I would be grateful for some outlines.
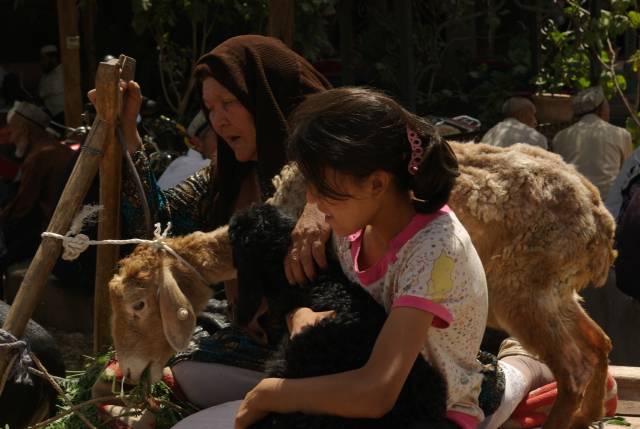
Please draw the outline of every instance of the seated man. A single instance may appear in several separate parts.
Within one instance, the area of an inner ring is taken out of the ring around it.
[[[599,190],[602,198],[606,197],[623,164],[632,152],[632,145],[630,133],[622,128],[609,124],[609,106],[601,87],[592,87],[577,93],[572,102],[574,114],[581,119],[571,126],[559,132],[553,140],[553,147],[555,152],[561,155],[565,162],[573,164],[579,172],[589,179]]]
[[[64,87],[63,66],[60,61],[58,49],[55,45],[44,45],[40,51],[40,62],[42,70],[42,75],[39,83],[38,94],[47,109],[52,116],[52,119],[61,124],[65,124],[64,109]]]
[[[15,154],[17,158],[24,158],[18,177],[19,182],[17,194],[0,210],[0,225],[4,234],[4,242],[5,250],[0,261],[0,267],[4,268],[9,264],[32,256],[40,242],[40,234],[47,226],[57,204],[59,196],[70,170],[70,164],[73,158],[73,151],[59,142],[45,131],[50,119],[49,115],[35,105],[25,102],[17,102],[8,115],[8,125],[11,131],[11,139],[16,147]]]
[[[537,125],[536,112],[536,106],[529,100],[522,97],[512,97],[506,101],[503,105],[502,111],[505,119],[497,124],[486,133],[480,143],[485,143],[493,146],[506,147],[519,143],[525,143],[543,148],[548,149],[547,138],[534,129]]]
[[[166,190],[175,186],[202,168],[207,167],[212,161],[215,165],[217,149],[217,136],[210,126],[203,112],[201,110],[194,118],[187,129],[187,133],[190,138],[190,146],[186,154],[177,158],[172,161],[158,180],[158,185],[162,190]]]

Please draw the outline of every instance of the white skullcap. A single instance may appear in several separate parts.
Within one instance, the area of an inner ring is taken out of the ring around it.
[[[601,86],[594,86],[581,91],[574,96],[572,103],[573,110],[575,115],[581,115],[593,111],[605,101],[605,96]]]
[[[7,120],[10,121],[14,114],[16,114],[42,127],[42,128],[46,128],[50,122],[51,118],[46,112],[37,106],[33,104],[27,102],[15,101],[13,108],[9,112],[7,116]]]
[[[187,134],[192,137],[196,137],[209,125],[206,117],[204,113],[201,109],[196,116],[192,120],[189,125],[187,129]]]
[[[58,51],[57,47],[54,45],[43,45],[40,50],[40,54],[44,54],[57,53]]]

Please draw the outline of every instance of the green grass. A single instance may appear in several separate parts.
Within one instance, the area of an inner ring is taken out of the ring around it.
[[[161,381],[149,387],[144,375],[142,381],[130,391],[121,397],[124,403],[131,408],[130,415],[139,415],[144,407],[155,413],[157,429],[169,428],[179,421],[188,413],[181,409],[182,405],[175,404],[169,387]],[[113,350],[105,354],[89,359],[83,371],[71,372],[59,383],[74,406],[91,399],[91,389],[95,382],[100,378],[105,381],[112,382],[114,396],[119,394],[120,385],[112,376],[109,380],[103,370],[113,356]],[[87,427],[84,423],[76,414],[72,413],[62,417],[48,425],[45,429],[83,429]],[[92,423],[100,429],[109,427],[99,419],[97,408],[93,405],[89,405],[80,412]],[[69,409],[68,405],[59,397],[58,405],[61,412]]]

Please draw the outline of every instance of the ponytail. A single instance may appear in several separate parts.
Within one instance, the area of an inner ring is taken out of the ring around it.
[[[424,213],[434,212],[447,203],[456,180],[459,175],[457,158],[450,145],[440,137],[434,126],[420,117],[406,112],[405,119],[407,126],[406,147],[409,152],[408,156],[409,160],[408,167],[409,180],[406,186],[413,192],[413,204],[417,212]],[[414,161],[417,153],[421,161],[416,165]],[[416,140],[422,144],[416,149]]]
[[[425,148],[422,162],[420,163],[411,183],[410,188],[413,193],[413,203],[417,212],[426,213],[434,212],[444,205],[448,201],[456,179],[459,175],[458,164],[457,159],[450,145],[438,136],[436,135],[431,137],[427,147]]]

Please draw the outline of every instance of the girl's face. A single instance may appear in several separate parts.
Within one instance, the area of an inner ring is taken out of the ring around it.
[[[256,129],[254,119],[252,115],[233,94],[212,77],[208,77],[203,80],[203,101],[209,112],[209,120],[217,134],[222,137],[234,152],[236,159],[240,162],[257,161]]]
[[[359,180],[347,175],[328,169],[326,173],[326,180],[332,188],[350,196],[345,199],[337,199],[321,195],[313,185],[308,185],[307,192],[307,201],[317,204],[319,210],[325,214],[325,219],[335,233],[339,236],[345,236],[353,234],[371,223],[380,209],[381,199],[381,193],[372,182],[372,177]]]

